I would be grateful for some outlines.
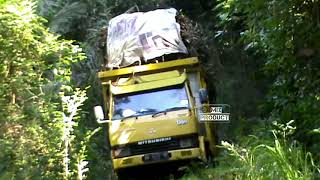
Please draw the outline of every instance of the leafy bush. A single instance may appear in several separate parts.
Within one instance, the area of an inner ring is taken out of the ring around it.
[[[63,172],[66,164],[63,164],[63,144],[64,130],[68,127],[61,117],[63,108],[59,92],[70,92],[71,86],[71,64],[85,58],[79,47],[74,45],[72,41],[63,40],[49,32],[44,25],[46,21],[34,13],[35,4],[29,0],[13,1],[0,1],[0,111],[0,162],[0,179],[59,179],[66,178]],[[84,98],[84,94],[80,95]]]
[[[284,122],[295,120],[297,124],[296,138],[305,144],[314,153],[318,154],[319,142],[320,137],[310,132],[319,127],[320,111],[319,91],[320,65],[318,60],[320,56],[319,48],[320,44],[318,40],[320,36],[319,25],[319,1],[300,1],[296,0],[288,1],[273,1],[261,0],[257,1],[253,0],[246,1],[234,0],[221,0],[215,9],[219,18],[219,22],[216,27],[220,30],[219,37],[224,43],[236,40],[241,42],[249,55],[259,57],[264,64],[263,70],[266,76],[272,80],[272,84],[263,106],[264,111],[274,119],[278,119]],[[238,39],[226,39],[224,35],[232,32],[237,32]]]
[[[212,179],[216,178],[229,179],[306,179],[314,179],[319,172],[319,168],[314,163],[311,153],[305,152],[303,146],[294,141],[289,141],[295,129],[292,125],[293,121],[291,121],[286,124],[276,124],[270,134],[265,134],[258,136],[250,136],[247,138],[242,138],[242,143],[239,145],[232,144],[225,141],[223,142],[221,147],[225,150],[222,155],[218,159],[218,164],[220,165],[215,168],[210,168],[205,170],[196,168],[182,179],[197,179],[201,176],[201,179]]]

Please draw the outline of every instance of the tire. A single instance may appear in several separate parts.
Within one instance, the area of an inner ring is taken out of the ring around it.
[[[205,145],[205,149],[207,161],[205,164],[206,164],[205,167],[207,168],[216,166],[215,165],[214,160],[214,156],[212,152],[210,150],[209,146],[209,142],[206,142]]]

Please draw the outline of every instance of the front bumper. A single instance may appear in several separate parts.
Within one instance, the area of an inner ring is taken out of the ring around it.
[[[144,160],[147,154],[137,155],[121,158],[113,159],[113,165],[115,170],[117,169],[135,166],[147,164],[149,164],[167,162],[179,160],[194,159],[203,159],[201,156],[201,152],[200,148],[190,148],[186,149],[172,150],[165,152],[165,153],[169,155],[168,158],[160,160],[159,159],[155,160],[147,161]]]

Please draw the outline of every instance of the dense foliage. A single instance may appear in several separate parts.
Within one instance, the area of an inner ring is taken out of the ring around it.
[[[60,179],[69,177],[64,169],[72,163],[68,162],[64,163],[65,155],[70,152],[64,145],[67,139],[66,131],[68,124],[62,116],[63,109],[60,92],[64,92],[64,98],[73,93],[70,81],[71,69],[71,64],[85,58],[78,46],[73,45],[71,41],[63,40],[49,32],[47,28],[43,25],[46,21],[34,13],[35,4],[29,1],[13,1],[0,4],[0,72],[1,76],[0,83],[0,152],[1,150],[0,159],[1,163],[0,168],[0,179],[36,179],[42,177],[48,179],[56,178]],[[77,99],[86,97],[84,94],[78,94]]]
[[[230,31],[238,31],[240,40],[243,44],[248,53],[264,58],[263,62],[264,64],[263,69],[267,77],[272,80],[268,95],[263,107],[265,112],[270,112],[271,119],[286,122],[292,120],[296,121],[297,130],[295,134],[295,138],[302,141],[315,153],[317,153],[319,136],[315,133],[319,127],[319,77],[319,63],[317,60],[320,56],[319,49],[320,45],[318,40],[320,36],[320,18],[319,11],[320,5],[318,1],[286,1],[282,2],[274,1],[222,1],[216,9],[221,20],[218,26],[222,33]]]

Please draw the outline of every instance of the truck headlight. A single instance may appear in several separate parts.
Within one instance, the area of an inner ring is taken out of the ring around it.
[[[117,158],[123,157],[130,156],[131,153],[129,148],[127,147],[118,147],[114,149],[113,150],[113,155],[116,159]]]
[[[193,139],[189,138],[184,138],[186,139],[181,139],[180,142],[180,146],[181,148],[185,148],[193,146],[194,142],[193,144]]]
[[[198,137],[197,135],[194,135],[186,137],[180,139],[179,142],[180,148],[185,148],[198,147],[199,145]]]

